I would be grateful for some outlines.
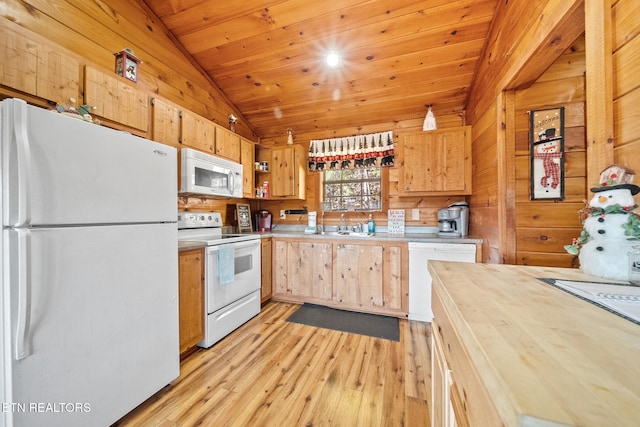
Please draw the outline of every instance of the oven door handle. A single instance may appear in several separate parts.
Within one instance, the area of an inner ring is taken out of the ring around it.
[[[225,243],[220,245],[208,246],[206,251],[217,251],[220,246],[225,246],[229,245],[233,246],[235,250],[253,247],[260,247],[260,239],[253,239],[253,240]]]

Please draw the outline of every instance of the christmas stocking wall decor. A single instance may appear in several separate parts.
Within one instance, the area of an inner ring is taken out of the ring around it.
[[[634,245],[640,245],[640,217],[633,211],[638,207],[635,203],[633,196],[640,192],[640,187],[633,184],[634,172],[620,165],[612,165],[602,171],[599,185],[591,189],[594,195],[585,210],[588,216],[583,222],[583,230],[581,235],[573,241],[572,245],[566,245],[565,250],[571,254],[578,254],[581,270],[588,274],[607,279],[629,280],[629,253]]]

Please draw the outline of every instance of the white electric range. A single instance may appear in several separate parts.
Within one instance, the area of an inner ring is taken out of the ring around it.
[[[260,252],[260,236],[252,234],[223,234],[221,214],[217,212],[178,212],[178,241],[199,241],[205,243],[205,338],[197,345],[207,349],[260,312],[261,263]]]

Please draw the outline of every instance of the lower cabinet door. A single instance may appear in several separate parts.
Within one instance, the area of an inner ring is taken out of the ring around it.
[[[182,353],[195,345],[204,338],[204,323],[205,319],[204,306],[204,272],[203,249],[196,249],[179,252],[179,313],[180,335],[180,352]]]

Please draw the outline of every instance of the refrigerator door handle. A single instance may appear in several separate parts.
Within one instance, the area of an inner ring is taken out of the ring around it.
[[[18,184],[18,216],[17,221],[13,226],[20,227],[30,224],[31,220],[31,172],[32,168],[30,147],[27,127],[28,123],[28,112],[26,102],[15,102],[14,117],[14,130],[16,138],[17,150]]]
[[[16,360],[22,360],[30,355],[28,348],[29,324],[31,308],[31,297],[30,293],[31,283],[31,276],[28,264],[31,253],[31,232],[27,229],[16,229],[18,248],[17,260],[18,278],[18,301],[16,331],[15,356]]]

